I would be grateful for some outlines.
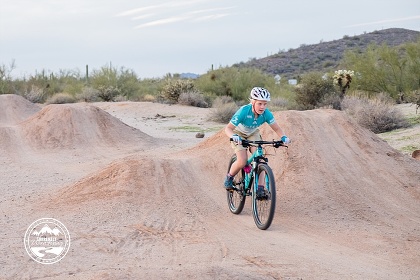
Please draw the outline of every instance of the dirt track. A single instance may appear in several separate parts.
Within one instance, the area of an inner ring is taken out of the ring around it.
[[[194,132],[177,132],[167,128],[179,125],[218,126],[204,121],[208,109],[147,103],[108,103],[36,106],[17,96],[4,95],[0,97],[0,130],[1,234],[0,279],[175,279],[181,278],[214,279],[420,279],[420,161],[401,154],[375,135],[352,122],[344,113],[332,110],[292,111],[275,113],[276,118],[294,141],[288,149],[270,150],[270,165],[274,170],[278,187],[278,203],[273,224],[267,231],[258,230],[254,224],[248,200],[242,215],[230,215],[222,185],[231,151],[225,135],[221,131],[210,133],[203,139],[194,138]],[[46,265],[35,263],[26,253],[23,244],[23,237],[28,226],[34,221],[44,217],[53,217],[65,224],[71,235],[71,249],[58,264]],[[264,138],[271,139],[275,136],[264,127]],[[154,118],[158,114],[172,117],[164,120]]]

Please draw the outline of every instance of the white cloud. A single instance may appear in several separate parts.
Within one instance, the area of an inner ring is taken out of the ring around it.
[[[184,16],[181,17],[171,17],[169,18],[152,21],[139,25],[135,27],[137,29],[154,26],[161,25],[178,22],[183,21],[184,21],[190,17]]]
[[[152,17],[156,15],[155,13],[149,13],[151,14],[147,14],[136,16],[130,19],[134,20],[138,20]]]
[[[135,14],[150,10],[158,8],[162,6],[163,5],[152,5],[154,6],[150,6],[138,8],[125,11],[120,13],[116,15],[118,17],[131,16]]]
[[[413,20],[420,19],[420,15],[416,15],[418,16],[413,16],[401,18],[390,19],[378,21],[373,22],[363,23],[351,25],[346,26],[344,26],[349,28],[356,27],[367,26],[381,24],[399,22],[408,21]]]
[[[169,2],[157,5],[154,5],[142,7],[125,11],[118,14],[115,16],[129,16],[146,11],[160,9],[158,10],[163,10],[176,7],[188,6],[194,4],[196,4],[200,2],[206,2],[206,0],[200,0],[202,1],[195,0],[197,1],[187,1],[172,3],[174,2]]]
[[[199,22],[211,20],[214,20],[225,17],[231,15],[227,13],[223,14],[217,14],[204,16],[192,19],[193,22]]]
[[[192,11],[189,13],[193,14],[197,14],[211,12],[226,10],[232,9],[236,7],[230,6],[232,7],[225,7],[217,8],[207,9]]]
[[[231,15],[228,13],[219,13],[222,11],[226,11],[235,8],[234,6],[223,7],[212,7],[203,9],[202,5],[196,5],[201,2],[209,2],[212,6],[214,3],[207,0],[196,1],[167,2],[161,4],[145,6],[143,7],[127,10],[116,15],[116,17],[131,17],[131,20],[140,21],[144,21],[133,28],[137,29],[141,29],[149,27],[154,27],[172,23],[189,21],[192,22],[200,22],[219,19]],[[199,7],[202,9],[195,9]]]

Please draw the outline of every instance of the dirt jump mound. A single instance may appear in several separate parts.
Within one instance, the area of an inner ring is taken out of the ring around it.
[[[70,104],[61,105],[53,104],[45,107],[39,112],[20,124],[20,128],[24,137],[28,141],[30,146],[40,149],[60,149],[79,148],[102,146],[115,146],[127,144],[135,144],[143,146],[152,143],[152,137],[136,129],[129,126],[97,107],[86,104]]]
[[[6,94],[4,95],[0,95],[0,125],[14,125],[26,119],[42,109],[39,106],[27,100],[21,96],[12,94]]]

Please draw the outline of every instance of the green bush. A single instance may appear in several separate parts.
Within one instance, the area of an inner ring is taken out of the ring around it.
[[[330,77],[325,77],[323,73],[317,72],[310,72],[310,73],[303,75],[299,85],[295,87],[295,98],[297,106],[297,109],[305,110],[312,109],[319,107],[323,102],[327,96],[335,94],[334,90],[334,86],[332,81]]]
[[[161,79],[144,79],[138,81],[138,89],[135,93],[130,96],[130,100],[135,101],[145,101],[156,100],[159,96],[159,95],[162,91],[165,85],[165,80]]]
[[[164,87],[161,92],[160,96],[163,100],[164,103],[169,103],[173,104],[178,103],[178,100],[181,94],[181,93],[194,91],[194,83],[190,80],[185,80],[177,79],[174,81],[171,79],[169,79],[167,84]]]
[[[102,100],[107,102],[112,101],[114,101],[115,97],[122,94],[119,88],[115,86],[107,85],[109,86],[101,85],[97,88],[98,90],[98,95]]]
[[[129,99],[132,96],[138,96],[139,94],[140,87],[138,79],[134,71],[121,67],[119,70],[115,67],[108,66],[104,66],[99,70],[94,70],[91,78],[90,79],[90,85],[94,88],[99,91],[99,97],[105,101],[114,101],[115,97],[120,95],[124,96]],[[121,100],[121,96],[117,99]]]
[[[12,61],[9,66],[3,65],[5,64],[0,65],[0,94],[9,94],[13,93],[12,90],[12,80],[11,73],[15,67],[15,65],[14,61]]]
[[[409,124],[402,114],[394,105],[393,101],[388,98],[385,94],[380,94],[373,98],[369,98],[361,96],[348,96],[343,99],[342,106],[343,110],[353,117],[359,124],[375,133],[381,133],[408,126]]]
[[[236,101],[248,99],[249,93],[253,87],[258,86],[267,88],[272,94],[274,93],[275,83],[274,77],[265,74],[259,70],[251,68],[226,67],[210,71],[205,74],[200,76],[195,82],[197,89],[207,94],[212,94],[216,96],[230,96]]]

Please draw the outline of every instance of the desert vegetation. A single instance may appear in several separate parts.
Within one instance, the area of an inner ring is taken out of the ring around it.
[[[256,67],[246,67],[242,64],[210,70],[196,79],[184,79],[178,74],[168,74],[161,78],[140,79],[133,70],[109,65],[85,73],[75,70],[60,70],[57,74],[43,70],[27,77],[13,78],[12,72],[16,67],[15,62],[0,65],[0,94],[18,94],[35,103],[56,104],[63,103],[109,101],[146,101],[202,107],[213,107],[213,113],[208,119],[226,123],[238,107],[248,102],[248,93],[253,86],[261,86],[267,88],[272,94],[271,110],[282,110],[287,109],[304,110],[320,108],[331,108],[345,111],[354,117],[360,124],[376,133],[380,133],[411,125],[398,112],[392,109],[392,104],[410,102],[420,106],[420,39],[393,46],[370,43],[364,50],[351,48],[343,51],[343,56],[334,69],[330,70],[331,65],[325,66],[325,58],[318,61],[320,71],[307,71],[298,76],[298,85],[291,85],[283,80],[275,79],[269,71]],[[318,56],[335,60],[334,55],[318,52]],[[355,38],[345,37],[339,42],[360,41]],[[275,57],[282,57],[286,55],[282,52]],[[317,61],[307,61],[312,65]],[[303,45],[304,50],[309,46]],[[317,53],[312,49],[311,54]]]

